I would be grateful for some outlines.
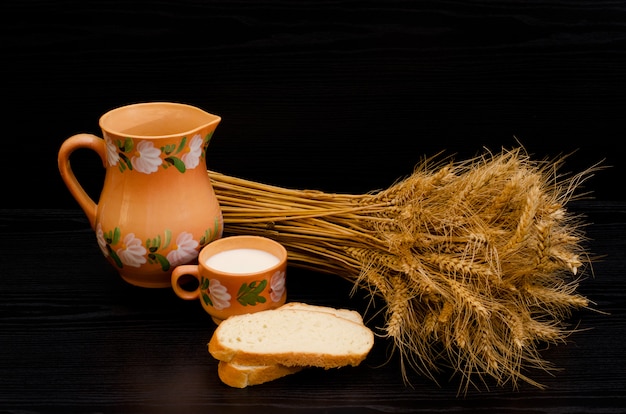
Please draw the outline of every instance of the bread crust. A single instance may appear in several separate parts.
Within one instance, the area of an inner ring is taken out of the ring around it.
[[[223,383],[232,387],[239,388],[244,388],[248,386],[258,385],[301,371],[305,367],[298,366],[288,367],[280,364],[259,366],[236,365],[223,361],[219,361],[218,366],[218,376]]]
[[[340,309],[317,305],[313,305],[301,302],[288,302],[278,309],[293,309],[313,311],[330,313],[338,317],[342,317],[355,322],[362,324],[363,320],[361,314],[356,311],[347,309]]]
[[[279,364],[287,366],[312,366],[326,369],[343,367],[344,366],[357,366],[364,360],[369,352],[360,353],[348,355],[334,355],[323,353],[284,352],[276,353],[256,353],[239,350],[234,350],[223,345],[214,336],[209,343],[209,351],[213,357],[221,361],[228,362],[240,365],[268,365]]]

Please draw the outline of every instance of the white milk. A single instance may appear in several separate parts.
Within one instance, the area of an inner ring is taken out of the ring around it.
[[[262,250],[247,248],[237,248],[218,253],[208,258],[205,263],[208,267],[224,272],[238,274],[251,273],[263,271],[279,263],[279,259],[272,254]]]

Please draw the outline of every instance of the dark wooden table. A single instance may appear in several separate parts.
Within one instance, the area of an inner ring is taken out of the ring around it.
[[[359,412],[420,412],[611,413],[626,412],[626,236],[626,202],[578,202],[569,207],[586,215],[589,252],[601,256],[578,290],[596,303],[597,312],[586,310],[574,313],[570,322],[580,328],[563,344],[547,346],[541,355],[561,370],[551,375],[539,371],[531,375],[547,387],[542,390],[522,383],[517,390],[508,386],[470,389],[466,395],[458,395],[459,376],[441,375],[440,384],[413,374],[410,387],[403,383],[396,358],[388,359],[386,341],[379,337],[372,352],[362,365],[327,371],[312,369],[262,385],[240,389],[230,388],[219,381],[215,362],[205,347],[215,327],[198,303],[179,300],[170,289],[142,289],[124,283],[101,255],[93,233],[80,210],[0,210],[0,349],[0,413],[58,412],[103,413],[231,412],[236,413]],[[350,295],[351,285],[340,277],[291,268],[288,272],[289,299],[364,311],[365,294]]]

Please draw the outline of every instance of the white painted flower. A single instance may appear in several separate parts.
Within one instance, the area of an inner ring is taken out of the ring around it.
[[[130,233],[124,237],[122,247],[116,251],[118,256],[124,265],[134,267],[138,267],[142,264],[146,263],[146,258],[144,257],[147,252],[144,246],[142,246],[141,240],[135,237],[134,233]]]
[[[106,134],[104,134],[104,138],[106,151],[106,159],[109,166],[114,166],[118,164],[119,160],[119,154],[117,148],[115,144],[110,137]]]
[[[136,145],[136,150],[135,155],[132,156],[131,161],[134,168],[139,172],[149,174],[157,171],[162,162],[161,157],[161,152],[157,147],[156,149],[151,141],[143,140]]]
[[[109,253],[106,247],[107,245],[102,228],[101,224],[99,221],[96,227],[96,235],[98,244],[101,250],[105,257],[109,257]]]
[[[220,283],[218,279],[211,279],[209,282],[209,295],[215,309],[220,310],[230,307],[231,303],[230,302],[231,296],[228,292],[225,286]]]
[[[270,280],[270,297],[273,302],[278,302],[282,297],[285,291],[286,285],[285,271],[276,271],[272,276]]]
[[[189,151],[180,157],[185,165],[186,169],[192,169],[198,166],[202,152],[203,144],[203,140],[200,134],[196,134],[189,143]]]
[[[197,257],[198,253],[197,248],[199,244],[198,241],[194,240],[192,233],[184,232],[177,237],[175,244],[167,255],[166,257],[171,266],[177,266],[191,261]]]

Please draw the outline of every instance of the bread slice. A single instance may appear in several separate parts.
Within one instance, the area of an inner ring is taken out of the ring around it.
[[[306,367],[294,366],[288,367],[280,364],[268,365],[257,365],[253,366],[247,365],[242,365],[221,361],[218,362],[218,376],[223,383],[232,387],[239,388],[243,388],[254,385],[262,384],[300,371]]]
[[[298,372],[306,367],[300,366],[285,366],[280,364],[266,365],[244,365],[222,361],[218,362],[218,375],[222,382],[232,387],[243,388],[249,386],[261,384]],[[278,309],[295,309],[319,312],[325,312],[362,324],[363,322],[361,315],[356,311],[345,309],[337,309],[325,306],[312,305],[300,302],[289,302]]]
[[[359,314],[358,322],[336,314],[345,312],[322,311],[314,309],[304,309],[307,305],[291,306],[276,309],[230,317],[221,323],[216,329],[207,347],[212,356],[219,360],[240,366],[257,366],[280,365],[288,367],[300,367],[313,366],[327,369],[351,365],[356,366],[363,361],[373,346],[374,339],[373,332],[363,324]]]

